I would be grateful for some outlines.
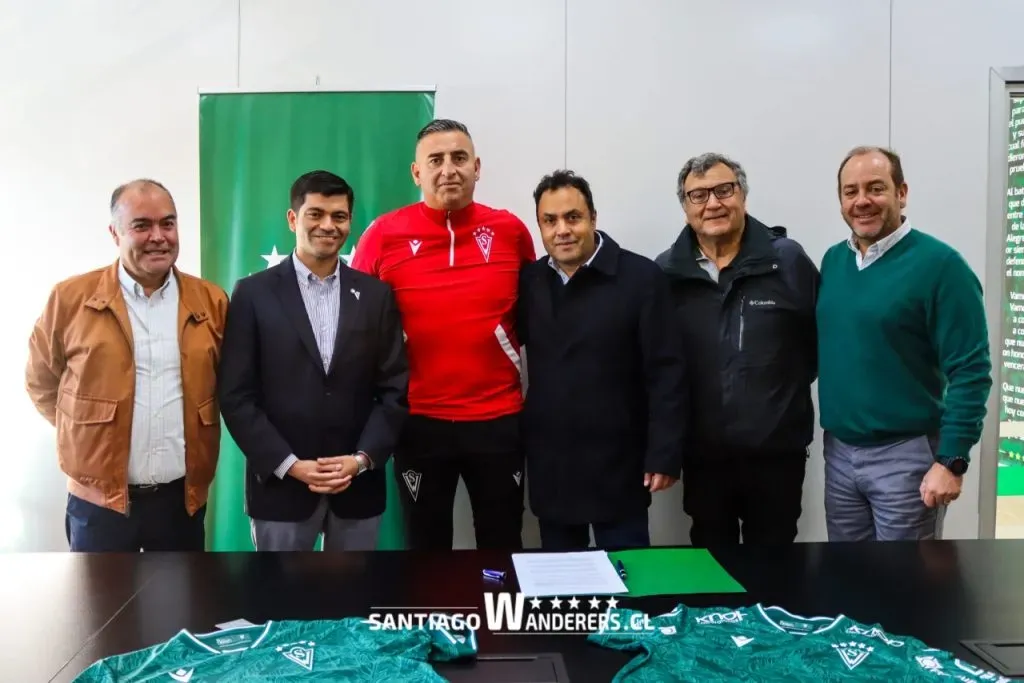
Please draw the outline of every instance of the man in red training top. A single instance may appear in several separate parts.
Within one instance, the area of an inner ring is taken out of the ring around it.
[[[424,201],[378,217],[366,230],[356,248],[351,266],[388,282],[395,292],[406,336],[410,371],[409,402],[410,414],[394,460],[404,510],[408,546],[413,549],[451,549],[453,544],[453,505],[459,478],[464,479],[473,512],[477,548],[521,549],[524,463],[518,430],[522,401],[521,364],[514,315],[520,266],[536,259],[532,238],[524,223],[509,212],[474,202],[474,192],[481,166],[465,124],[444,119],[431,122],[419,132],[412,172],[415,183],[423,189]]]

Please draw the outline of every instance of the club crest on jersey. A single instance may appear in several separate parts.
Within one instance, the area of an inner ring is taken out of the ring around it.
[[[481,226],[473,232],[474,239],[485,260],[489,262],[490,255],[493,242],[493,231],[489,228],[485,226]]]
[[[874,647],[858,642],[845,642],[841,643],[833,643],[832,646],[837,652],[850,670],[852,670],[862,663],[873,651]]]
[[[418,491],[422,477],[421,473],[411,470],[407,470],[401,474],[410,494],[415,502],[418,498]]]
[[[301,666],[309,671],[313,671],[313,663],[315,642],[311,641],[298,641],[300,642],[283,645],[276,648],[283,656]]]

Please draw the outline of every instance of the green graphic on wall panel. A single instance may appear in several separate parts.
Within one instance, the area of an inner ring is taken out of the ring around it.
[[[1004,288],[1001,360],[1001,384],[998,388],[1000,399],[998,495],[1024,495],[1024,98],[1012,97],[1008,127],[1007,184],[1005,233]]]

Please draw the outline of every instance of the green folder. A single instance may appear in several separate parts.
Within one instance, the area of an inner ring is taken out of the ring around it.
[[[619,560],[623,563],[626,573],[624,581],[630,597],[657,595],[713,593],[741,593],[747,591],[714,558],[707,550],[687,548],[651,548],[644,549],[609,552],[609,557],[614,566]]]

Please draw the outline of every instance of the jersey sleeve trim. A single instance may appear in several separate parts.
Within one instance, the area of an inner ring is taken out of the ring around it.
[[[522,373],[522,367],[521,356],[516,350],[503,327],[500,324],[496,326],[494,333],[503,351],[516,367],[517,372]]]

